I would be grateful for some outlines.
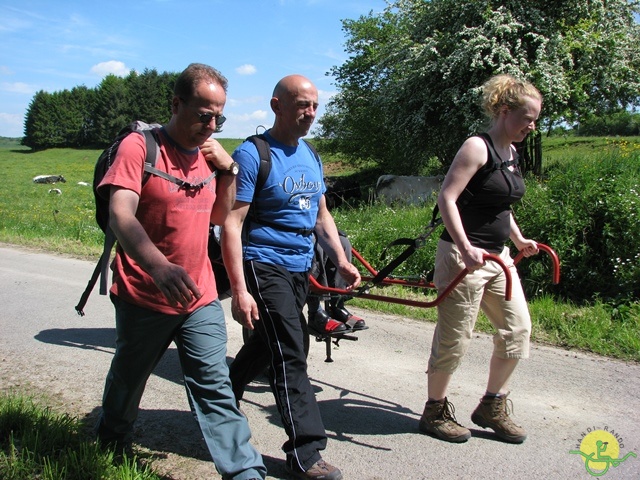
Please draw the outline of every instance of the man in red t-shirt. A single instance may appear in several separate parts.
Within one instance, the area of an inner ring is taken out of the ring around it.
[[[249,442],[250,432],[246,419],[237,409],[229,378],[226,360],[226,324],[206,250],[210,223],[222,224],[234,203],[236,165],[218,142],[209,138],[224,121],[222,113],[226,100],[227,80],[216,70],[203,64],[190,64],[175,81],[171,121],[155,133],[161,148],[156,168],[185,181],[186,188],[153,174],[143,183],[146,144],[142,135],[131,134],[121,143],[114,163],[99,186],[99,193],[110,197],[110,226],[118,240],[113,268],[113,283],[110,292],[116,311],[116,349],[106,381],[101,415],[97,428],[98,439],[103,444],[120,450],[129,448],[139,405],[147,379],[172,341],[177,346],[189,402],[200,427],[218,472],[226,479],[266,478],[266,471],[260,455]],[[215,168],[217,177],[208,182]]]

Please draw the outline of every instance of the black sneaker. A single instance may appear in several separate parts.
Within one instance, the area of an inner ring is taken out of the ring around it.
[[[322,480],[342,480],[343,476],[341,472],[338,468],[331,465],[320,459],[311,467],[305,471],[301,471],[296,467],[286,467],[287,471],[297,478],[307,480],[311,479]]]
[[[332,305],[331,310],[332,317],[348,326],[351,329],[355,331],[367,329],[365,321],[361,318],[351,313],[345,308],[339,308]]]
[[[344,333],[348,331],[348,328],[342,323],[332,318],[323,310],[319,310],[313,314],[310,314],[309,319],[309,328],[315,332],[322,334],[331,334]]]

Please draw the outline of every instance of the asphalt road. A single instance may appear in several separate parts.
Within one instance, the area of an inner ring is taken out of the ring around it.
[[[568,452],[579,449],[587,452],[583,439],[607,431],[616,437],[608,452],[614,461],[633,451],[626,460],[610,467],[601,478],[622,479],[640,478],[640,366],[540,345],[533,346],[531,358],[520,363],[511,385],[516,420],[528,430],[530,436],[522,446],[499,442],[490,432],[474,426],[469,417],[484,390],[492,338],[476,334],[463,364],[454,377],[449,393],[458,421],[473,430],[470,441],[455,446],[418,433],[417,425],[425,400],[427,359],[433,330],[432,324],[359,310],[371,328],[357,334],[358,341],[343,341],[332,349],[333,363],[325,363],[325,343],[312,343],[308,367],[330,439],[323,457],[343,470],[345,479],[532,479],[592,479],[580,455]],[[94,293],[86,307],[86,317],[78,317],[73,309],[94,267],[93,263],[0,245],[0,388],[41,393],[80,417],[94,418],[99,408],[103,383],[114,349],[113,309],[107,298]],[[173,479],[217,478],[187,404],[175,349],[171,347],[148,382],[136,430],[136,442],[154,458],[154,464]],[[252,428],[254,445],[263,453],[271,478],[286,478],[280,446],[285,439],[268,385],[258,381],[249,387],[242,407]],[[229,359],[234,356],[242,342],[240,328],[228,315]]]

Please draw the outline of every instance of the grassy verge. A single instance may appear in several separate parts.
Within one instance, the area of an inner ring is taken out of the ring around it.
[[[43,407],[33,400],[14,393],[0,395],[0,478],[7,480],[26,480],[31,479],[54,480],[80,480],[93,479],[116,480],[158,480],[162,477],[155,474],[146,466],[139,463],[137,457],[129,458],[125,456],[115,461],[113,452],[103,450],[91,439],[87,430],[78,419],[52,411],[49,407]]]

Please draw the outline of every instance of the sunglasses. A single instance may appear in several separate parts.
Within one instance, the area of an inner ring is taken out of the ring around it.
[[[216,128],[221,127],[225,123],[226,119],[225,115],[219,114],[221,115],[216,115],[212,113],[195,113],[199,116],[199,120],[202,124],[206,125],[210,124],[211,120],[215,120]],[[180,97],[178,98],[187,105],[188,102],[184,99]]]
[[[203,124],[208,125],[212,119],[215,119],[216,128],[222,126],[226,120],[226,117],[223,115],[215,115],[211,113],[198,113],[199,121]]]

